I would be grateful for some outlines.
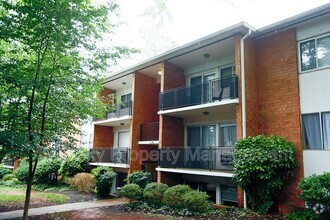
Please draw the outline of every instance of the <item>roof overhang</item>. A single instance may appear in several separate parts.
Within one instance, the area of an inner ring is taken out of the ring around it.
[[[245,35],[250,29],[255,32],[255,28],[244,22],[239,23],[234,25],[226,28],[214,33],[201,38],[194,41],[175,48],[149,59],[130,67],[122,70],[113,74],[109,77],[104,80],[103,84],[121,78],[125,76],[152,66],[174,58],[204,47],[210,45],[228,38],[237,34]]]
[[[262,38],[271,35],[275,34],[281,31],[286,30],[290,28],[299,26],[303,24],[319,18],[323,16],[330,16],[330,3],[321,6],[305,12],[299,14],[291,17],[272,24],[259,29],[252,34],[252,37],[256,39]]]

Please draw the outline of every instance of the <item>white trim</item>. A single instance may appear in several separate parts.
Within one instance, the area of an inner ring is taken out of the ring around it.
[[[117,163],[103,163],[93,162],[88,164],[91,164],[89,165],[100,166],[114,167],[119,168],[129,168],[129,164]]]
[[[210,176],[225,177],[231,178],[235,175],[233,173],[229,173],[216,171],[201,170],[183,169],[165,168],[158,167],[157,166],[156,171],[166,172],[177,173],[185,174],[198,175]]]
[[[13,166],[4,165],[1,167],[9,169],[13,169],[15,167]]]
[[[317,49],[317,40],[321,38],[328,37],[330,38],[330,33],[329,32],[319,35],[304,39],[297,42],[298,60],[298,68],[299,74],[307,73],[320,70],[329,68],[330,67],[329,65],[321,67],[318,66]],[[316,56],[315,54],[316,62],[316,67],[312,69],[308,70],[302,71],[301,66],[302,62],[301,57],[301,51],[300,46],[301,44],[312,40],[314,40],[315,46]]]
[[[138,144],[143,145],[158,145],[159,143],[159,141],[158,140],[155,140],[151,141],[139,141]]]
[[[98,121],[96,121],[91,124],[95,125],[101,125],[105,123],[116,122],[118,122],[124,120],[132,119],[132,116],[130,115],[125,115],[127,116],[123,116],[118,118],[114,118]]]
[[[220,106],[230,104],[235,104],[239,103],[239,98],[234,98],[236,99],[232,99],[217,101],[210,103],[203,104],[191,106],[178,108],[172,109],[167,110],[159,111],[158,112],[159,115],[173,113],[177,112],[181,112],[193,110],[198,109],[212,107],[216,106]]]

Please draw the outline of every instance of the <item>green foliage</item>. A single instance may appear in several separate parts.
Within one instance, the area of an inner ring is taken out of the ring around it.
[[[7,174],[1,179],[4,181],[6,181],[11,180],[15,178],[13,174]]]
[[[164,200],[168,206],[175,208],[179,208],[184,207],[184,195],[189,192],[194,191],[187,185],[180,185],[180,184],[171,187],[166,190],[164,194]]]
[[[295,159],[295,149],[292,143],[286,141],[280,137],[272,136],[266,137],[262,135],[254,137],[249,137],[239,140],[236,144],[234,150],[234,158],[233,162],[234,174],[234,180],[246,190],[250,198],[249,201],[253,209],[261,213],[266,213],[273,204],[274,197],[285,181],[294,175],[293,169],[294,169],[297,163]]]
[[[160,206],[163,202],[164,197],[164,193],[168,188],[169,187],[165,184],[161,183],[148,183],[143,192],[143,196],[145,201],[150,205]]]
[[[330,215],[330,173],[325,173],[321,175],[314,175],[307,177],[303,179],[299,182],[298,186],[301,190],[301,192],[299,196],[302,200],[306,202],[308,208],[312,209],[317,213],[329,213]]]
[[[94,175],[89,173],[78,173],[72,178],[66,178],[66,182],[73,187],[79,190],[79,191],[86,192],[88,193],[93,191],[95,188],[96,187]]]
[[[38,163],[35,174],[34,181],[35,183],[42,184],[56,184],[57,182],[58,171],[60,168],[61,163],[60,159],[54,158],[44,158]]]
[[[184,193],[183,200],[184,206],[189,210],[193,212],[203,213],[204,211],[208,209],[210,205],[208,199],[209,197],[206,192],[194,191],[195,190],[188,192],[185,195]]]
[[[7,174],[11,174],[12,172],[12,170],[1,167],[0,168],[0,180]]]
[[[306,209],[307,210],[299,211],[295,211],[286,215],[285,214],[285,219],[294,220],[314,220],[318,219],[317,216],[312,210]]]
[[[140,187],[139,185],[132,183],[133,184],[128,184],[123,187],[122,187],[121,191],[122,195],[129,199],[130,201],[130,203],[132,203],[136,201],[141,200],[143,197],[143,191]]]
[[[18,168],[14,171],[14,174],[19,181],[23,182],[27,182],[29,174],[29,165],[27,160],[25,159],[23,159],[20,164]]]
[[[72,177],[78,173],[87,172],[85,173],[89,172],[89,160],[90,156],[89,154],[89,150],[85,148],[82,148],[80,149],[74,153],[68,156],[61,164],[59,172],[60,174],[61,175],[69,177]]]
[[[96,182],[96,190],[97,194],[103,197],[109,196],[109,195],[113,181],[113,180],[117,174],[114,172],[113,172],[111,168],[101,166],[96,168],[91,172],[94,174]]]
[[[135,171],[127,176],[127,179],[128,183],[131,183],[139,185],[142,188],[140,189],[144,189],[150,181],[150,175],[152,175],[148,172],[139,171]]]

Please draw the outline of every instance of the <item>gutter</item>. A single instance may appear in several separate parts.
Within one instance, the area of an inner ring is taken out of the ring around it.
[[[246,136],[246,103],[245,84],[245,65],[244,46],[244,42],[252,33],[252,29],[249,29],[248,33],[240,40],[241,64],[241,79],[242,97],[242,138],[245,138]],[[247,209],[247,203],[246,192],[244,189],[243,194],[244,194],[243,197],[244,209]]]

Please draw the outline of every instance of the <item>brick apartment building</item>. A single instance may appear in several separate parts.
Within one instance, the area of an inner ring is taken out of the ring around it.
[[[154,57],[127,69],[117,72],[104,81],[102,95],[113,94],[119,102],[116,109],[108,113],[104,119],[94,121],[93,152],[100,152],[93,159],[92,165],[104,165],[112,167],[118,173],[117,184],[121,186],[127,173],[139,170],[151,171],[153,180],[171,185],[182,183],[188,184],[193,188],[207,192],[215,203],[243,206],[244,200],[243,192],[232,180],[231,152],[237,139],[260,134],[281,136],[296,145],[298,165],[294,179],[286,183],[278,198],[278,203],[289,203],[295,206],[305,206],[298,198],[297,182],[303,177],[330,171],[330,99],[326,97],[330,92],[330,3],[257,30],[243,22],[232,26]]]

